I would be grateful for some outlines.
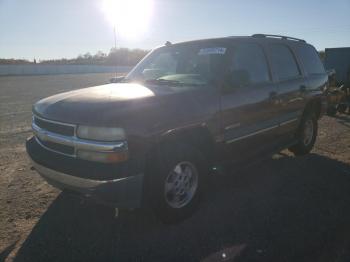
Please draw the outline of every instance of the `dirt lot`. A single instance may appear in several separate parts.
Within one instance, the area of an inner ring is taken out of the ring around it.
[[[324,117],[320,123],[319,137],[314,151],[308,156],[296,158],[285,152],[230,175],[212,178],[211,189],[205,196],[199,210],[192,218],[177,226],[167,226],[160,224],[148,210],[121,213],[118,219],[113,218],[112,210],[80,201],[49,186],[31,169],[24,147],[24,140],[30,135],[31,107],[32,103],[51,94],[106,82],[111,75],[90,75],[39,76],[25,77],[0,77],[0,261],[141,261],[308,261],[350,261],[350,117],[344,115],[333,118]]]

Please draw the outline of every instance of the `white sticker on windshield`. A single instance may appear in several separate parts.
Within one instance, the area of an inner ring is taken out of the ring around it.
[[[204,48],[199,50],[198,55],[210,55],[215,54],[220,55],[224,55],[226,51],[226,48],[220,47],[214,47],[212,48]]]

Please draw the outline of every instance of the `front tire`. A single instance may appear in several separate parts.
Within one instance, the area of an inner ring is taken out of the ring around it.
[[[316,141],[317,134],[318,130],[318,124],[316,115],[312,112],[307,112],[303,117],[301,121],[300,126],[297,132],[296,136],[298,141],[296,145],[292,146],[289,150],[295,154],[293,155],[299,156],[307,154],[311,151]]]
[[[207,173],[203,156],[200,152],[191,146],[174,144],[163,146],[158,149],[156,160],[149,176],[149,181],[148,185],[151,192],[151,204],[156,214],[161,221],[168,224],[177,223],[189,217],[195,210],[199,203],[202,186],[205,177]]]

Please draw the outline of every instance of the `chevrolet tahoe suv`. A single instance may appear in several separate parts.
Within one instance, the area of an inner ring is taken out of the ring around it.
[[[34,135],[26,141],[26,148],[35,169],[50,184],[59,188],[116,208],[126,208],[151,207],[163,221],[179,221],[190,215],[195,208],[212,167],[230,163],[230,166],[287,148],[296,155],[306,155],[313,147],[317,135],[318,121],[327,107],[323,93],[328,83],[328,77],[314,47],[303,40],[285,36],[257,34],[246,37],[230,37],[192,41],[174,44],[169,43],[152,51],[125,77],[115,79],[114,83],[91,87],[55,95],[41,100],[34,105],[32,127]]]

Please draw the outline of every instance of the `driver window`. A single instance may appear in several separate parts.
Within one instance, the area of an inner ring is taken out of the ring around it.
[[[252,43],[248,43],[237,46],[234,52],[232,62],[230,69],[230,76],[234,86],[239,87],[249,86],[249,85],[262,83],[270,81],[269,69],[267,63],[266,58],[262,49],[259,45]]]

